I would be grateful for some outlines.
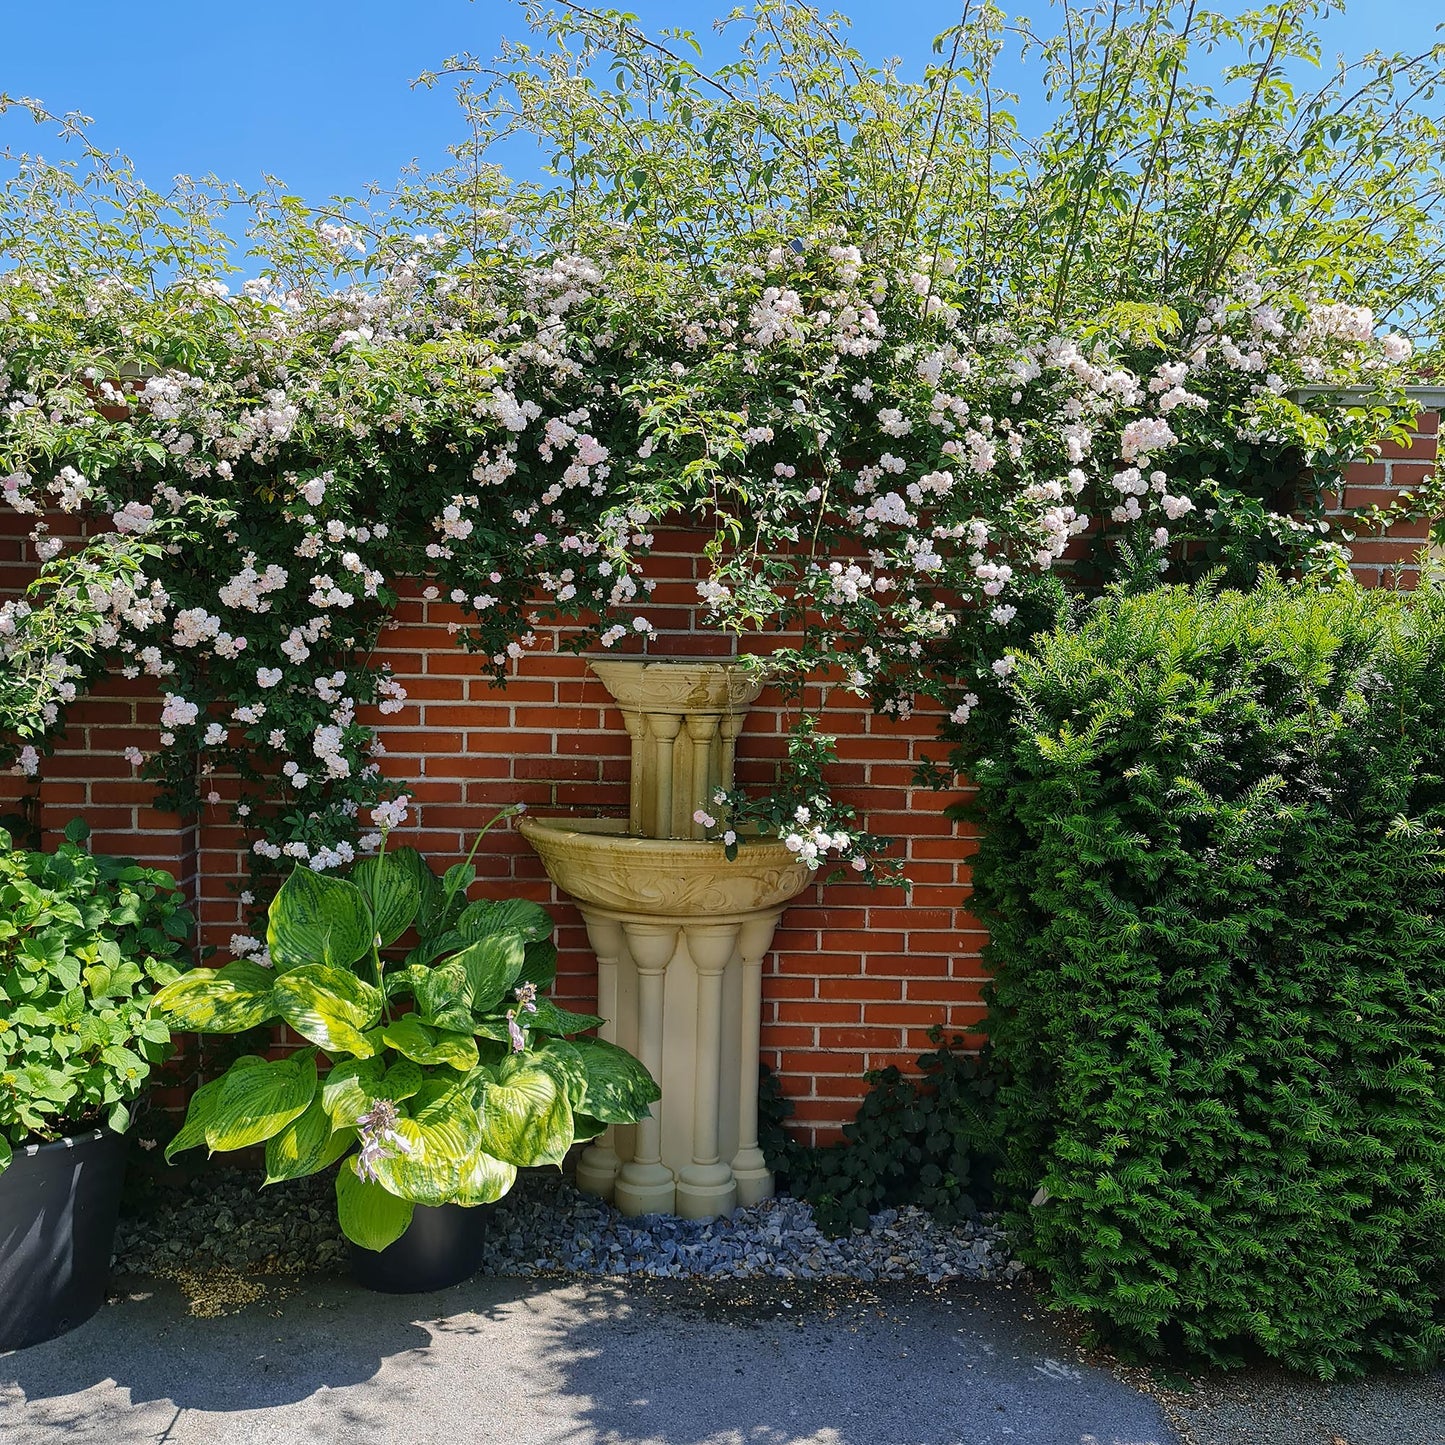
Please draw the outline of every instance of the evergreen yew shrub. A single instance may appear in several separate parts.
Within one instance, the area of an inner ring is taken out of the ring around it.
[[[1274,582],[1249,595],[1174,588],[1105,599],[1079,625],[1037,638],[1010,677],[1017,713],[984,755],[968,758],[988,828],[973,872],[978,904],[992,931],[991,1037],[998,1065],[1004,1153],[999,1175],[1025,1259],[1045,1275],[1057,1302],[1095,1311],[1122,1338],[1151,1351],[1180,1346],[1221,1364],[1262,1353],[1326,1377],[1377,1362],[1420,1368],[1439,1362],[1445,1340],[1445,736],[1445,597],[1434,591],[1404,598],[1345,587],[1324,593]]]

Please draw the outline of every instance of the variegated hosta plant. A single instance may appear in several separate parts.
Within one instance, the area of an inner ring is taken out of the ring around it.
[[[310,1045],[282,1059],[245,1056],[197,1091],[166,1156],[205,1143],[212,1152],[265,1144],[267,1183],[309,1175],[339,1162],[336,1189],[341,1229],[360,1247],[379,1251],[405,1232],[416,1205],[486,1205],[509,1191],[519,1167],[560,1163],[575,1140],[593,1137],[608,1124],[638,1122],[661,1093],[646,1069],[627,1051],[585,1034],[603,1021],[562,1009],[544,995],[554,980],[557,960],[551,917],[537,904],[518,900],[467,901],[476,870],[468,863],[455,865],[439,880],[415,849],[399,848],[358,863],[344,879],[297,867],[269,906],[267,938],[271,969],[249,959],[188,973],[158,993],[152,1010],[176,1030],[229,1034],[285,1022]],[[415,924],[419,941],[401,962],[391,963],[382,954]]]

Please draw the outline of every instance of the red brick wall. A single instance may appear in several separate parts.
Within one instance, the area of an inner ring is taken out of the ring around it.
[[[1400,492],[1417,490],[1435,471],[1440,421],[1439,413],[1424,413],[1418,418],[1409,445],[1382,444],[1376,457],[1355,464],[1347,471],[1344,489],[1332,498],[1336,508],[1389,507]],[[1353,574],[1365,585],[1413,588],[1419,580],[1419,560],[1422,550],[1429,546],[1428,523],[1422,520],[1394,523],[1382,535],[1362,536],[1351,544]]]
[[[931,708],[904,722],[877,717],[854,695],[835,687],[825,693],[824,726],[838,736],[837,792],[856,807],[870,831],[896,836],[913,892],[843,883],[809,888],[787,911],[764,976],[763,1056],[781,1075],[802,1132],[827,1135],[852,1116],[869,1068],[913,1059],[932,1025],[969,1032],[980,1022],[984,931],[969,911],[971,834],[942,817],[952,797],[913,787],[915,764],[940,752]],[[602,686],[579,658],[555,650],[555,637],[522,660],[505,689],[494,688],[448,632],[457,609],[414,593],[405,599],[383,639],[382,654],[410,695],[403,711],[380,722],[386,774],[408,784],[416,803],[406,838],[443,865],[464,855],[477,828],[500,806],[522,800],[534,811],[627,813],[628,749],[620,718]],[[243,871],[239,837],[228,820],[225,780],[215,782],[224,799],[190,827],[157,810],[121,755],[126,745],[153,746],[158,703],[138,684],[108,683],[72,710],[66,734],[37,784],[0,775],[0,812],[29,797],[50,837],[78,812],[91,820],[98,849],[133,853],[173,869],[198,900],[204,943],[223,949],[242,917],[235,892]],[[555,891],[518,833],[500,828],[489,835],[477,860],[484,890],[522,894],[550,904],[559,923],[560,1000],[582,1008],[595,1004],[595,968],[578,915]],[[696,549],[686,533],[659,536],[648,570],[659,581],[645,613],[663,633],[650,655],[713,654],[730,649],[728,640],[694,630]],[[1386,501],[1402,486],[1415,485],[1434,460],[1437,418],[1422,417],[1416,443],[1353,469],[1346,502]],[[1372,585],[1415,582],[1415,558],[1426,539],[1419,525],[1355,545],[1357,575]],[[750,712],[738,750],[741,781],[766,783],[787,725],[780,698],[765,692]],[[0,526],[0,594],[18,589],[29,571],[14,517]]]

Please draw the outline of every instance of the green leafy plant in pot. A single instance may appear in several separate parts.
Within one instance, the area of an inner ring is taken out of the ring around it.
[[[335,1165],[340,1226],[354,1245],[357,1277],[376,1288],[412,1291],[443,1286],[469,1276],[480,1265],[482,1226],[465,1212],[497,1200],[511,1188],[519,1167],[560,1164],[574,1142],[644,1117],[661,1092],[644,1067],[625,1050],[585,1034],[603,1020],[567,1011],[545,996],[557,972],[552,919],[540,905],[516,899],[468,901],[477,874],[469,858],[438,877],[414,848],[387,849],[384,832],[381,853],[356,864],[345,879],[296,867],[270,904],[267,933],[270,968],[248,959],[192,972],[164,989],[154,1002],[155,1014],[176,1029],[228,1034],[284,1022],[310,1045],[282,1059],[244,1056],[197,1091],[166,1156],[205,1143],[213,1152],[265,1144],[267,1183],[301,1177]],[[419,940],[402,961],[390,962],[383,953],[414,925]]]
[[[0,1350],[35,1344],[88,1320],[104,1299],[125,1165],[124,1133],[152,1071],[170,1050],[169,1028],[147,1010],[154,990],[182,977],[177,964],[193,922],[170,874],[123,858],[94,857],[84,848],[90,828],[77,818],[55,851],[17,849],[9,833],[0,828]]]

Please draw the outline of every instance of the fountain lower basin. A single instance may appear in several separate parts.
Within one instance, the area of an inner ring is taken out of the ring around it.
[[[519,830],[539,855],[552,882],[579,902],[644,917],[706,916],[712,919],[755,914],[787,903],[807,885],[813,872],[780,842],[772,839],[745,839],[730,862],[720,842],[639,837],[628,832],[627,819],[530,817],[522,819]]]

